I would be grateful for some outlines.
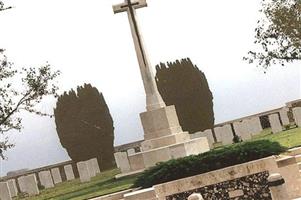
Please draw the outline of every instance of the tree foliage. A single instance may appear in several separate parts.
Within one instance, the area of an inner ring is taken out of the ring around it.
[[[84,84],[86,85],[77,88],[77,92],[70,90],[59,97],[54,111],[55,117],[55,121],[59,138],[62,145],[67,151],[72,160],[77,162],[87,160],[93,158],[97,158],[101,168],[106,168],[111,167],[115,157],[113,156],[114,150],[113,144],[114,140],[114,132],[113,121],[109,111],[109,109],[102,94],[94,87],[89,84]]]
[[[263,13],[264,17],[258,21],[258,26],[255,30],[256,34],[254,43],[259,45],[260,49],[259,51],[249,51],[248,56],[243,59],[250,61],[248,63],[258,62],[258,65],[266,68],[273,64],[279,63],[283,65],[287,62],[292,62],[297,60],[301,60],[301,0],[263,0],[261,13]]]
[[[22,119],[15,115],[23,110],[43,116],[49,116],[49,114],[43,113],[34,108],[36,105],[40,103],[45,96],[55,96],[58,89],[55,82],[56,78],[60,73],[59,71],[52,71],[48,63],[38,68],[24,68],[17,70],[17,67],[8,61],[7,57],[4,53],[4,49],[0,49],[0,158],[5,159],[3,152],[15,146],[9,142],[9,139],[6,133],[14,129],[19,131],[22,127],[21,123]],[[0,11],[11,9],[13,7],[4,5],[3,1],[0,1]]]
[[[58,89],[55,81],[60,72],[58,71],[51,71],[50,65],[47,64],[38,68],[23,68],[18,70],[13,64],[9,62],[4,54],[4,50],[0,50],[0,132],[1,138],[0,145],[0,156],[4,159],[3,152],[15,145],[9,143],[7,136],[4,136],[7,132],[14,129],[19,131],[22,127],[22,119],[16,115],[18,113],[23,110],[43,116],[50,116],[47,114],[39,111],[34,107],[40,103],[45,96],[55,96]]]
[[[191,61],[189,58],[187,59],[182,59],[181,61],[171,62],[167,63],[167,65],[162,63],[156,66],[156,80],[159,91],[163,99],[167,105],[175,105],[180,123],[183,129],[192,133],[205,130],[214,127],[213,97],[211,91],[210,91],[208,83],[204,73],[199,70]]]
[[[2,2],[4,1],[0,1],[0,11],[2,11],[7,10],[13,8],[10,6],[4,6],[6,5]]]

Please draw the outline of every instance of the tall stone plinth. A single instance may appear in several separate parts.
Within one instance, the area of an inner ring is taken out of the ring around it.
[[[144,131],[144,136],[145,140],[142,144],[142,152],[132,154],[128,156],[130,170],[124,171],[124,173],[128,173],[130,174],[136,171],[139,172],[145,169],[156,165],[156,163],[161,162],[167,161],[171,159],[175,159],[191,155],[194,155],[205,152],[210,150],[208,139],[205,137],[196,138],[191,140],[188,132],[183,132],[178,120],[177,114],[174,106],[169,106],[161,108],[154,110],[145,112],[140,114],[142,124]]]

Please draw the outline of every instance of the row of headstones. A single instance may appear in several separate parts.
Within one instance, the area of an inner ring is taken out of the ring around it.
[[[215,137],[214,139],[213,132],[211,129],[206,130],[202,132],[198,132],[190,135],[190,138],[193,139],[201,137],[207,137],[209,145],[211,149],[213,148],[215,143],[220,143],[223,145],[233,144],[234,133],[240,137],[244,141],[251,139],[253,136],[258,134],[263,131],[263,129],[259,117],[252,117],[254,118],[246,119],[240,122],[234,122],[233,124],[229,124],[219,127],[214,128]],[[130,165],[128,157],[129,156],[137,153],[135,149],[132,148],[127,150],[126,152],[116,152],[114,155],[117,167],[121,170],[122,173],[126,173],[131,171]],[[281,125],[278,114],[273,114],[269,116],[269,119],[273,133],[279,132],[283,130],[283,126],[291,124],[290,123],[287,113],[287,111],[284,107],[279,113],[281,118],[282,125]],[[301,108],[298,107],[293,109],[294,116],[296,124],[301,128]]]
[[[280,115],[280,120],[279,117],[278,114],[275,114],[269,115],[269,120],[271,127],[273,133],[277,133],[283,131],[284,129],[283,125],[284,126],[290,125],[290,122],[287,113],[288,112],[286,109],[282,109],[279,113]],[[301,127],[301,107],[296,107],[292,109],[294,119],[295,123],[298,127]]]
[[[216,136],[216,140],[215,140],[211,129],[206,130],[203,132],[199,132],[190,135],[190,138],[193,139],[200,137],[207,137],[210,148],[212,149],[214,143],[222,143],[223,145],[232,144],[234,135],[232,129],[231,125],[225,125],[223,126],[214,128],[215,136]],[[245,120],[242,122],[234,123],[233,126],[234,124],[235,133],[239,135],[243,140],[251,139],[252,135],[253,134],[260,133],[262,130],[260,119],[257,117],[249,120]],[[136,153],[134,149],[128,149],[127,152],[116,152],[114,155],[117,167],[121,170],[122,173],[127,173],[131,171],[130,163],[129,160],[128,156],[129,156]]]
[[[213,148],[215,143],[220,143],[223,145],[228,145],[233,143],[234,133],[242,139],[243,141],[251,139],[253,135],[255,135],[259,133],[263,130],[259,117],[252,117],[254,118],[244,120],[240,122],[235,122],[232,124],[227,124],[223,126],[217,127],[214,128],[215,138],[214,138],[212,129],[208,129],[204,131],[195,133],[190,135],[191,139],[202,137],[207,137],[210,148]]]
[[[38,172],[39,182],[37,179],[36,174],[32,174],[23,176],[17,178],[17,184],[15,179],[11,179],[5,182],[0,182],[0,200],[10,200],[14,197],[18,196],[18,193],[25,193],[30,196],[39,195],[39,189],[38,185],[39,185],[45,188],[53,188],[57,184],[62,183],[62,177],[59,168],[54,168],[52,169]],[[77,168],[81,182],[87,182],[91,180],[91,178],[95,176],[100,173],[98,162],[96,158],[85,161],[79,162],[77,164]],[[75,178],[72,165],[64,165],[64,171],[66,176],[66,180],[69,181],[74,180]]]
[[[223,145],[233,144],[234,132],[238,136],[244,141],[251,139],[255,135],[259,134],[263,129],[259,117],[255,117],[238,122],[236,122],[219,127],[214,128],[215,137],[214,139],[213,133],[211,129],[206,130],[202,132],[198,132],[190,135],[191,139],[202,137],[207,137],[211,149],[212,147],[213,149],[214,143],[220,143]],[[277,114],[273,114],[269,115],[269,120],[271,127],[273,133],[277,133],[284,130],[283,126],[290,125],[290,122],[287,114],[287,110],[284,108]],[[292,109],[295,122],[298,127],[301,127],[301,107],[296,107]]]

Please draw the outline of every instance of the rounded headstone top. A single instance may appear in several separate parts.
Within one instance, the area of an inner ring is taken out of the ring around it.
[[[188,198],[188,200],[204,200],[201,194],[197,193],[195,193],[191,194]]]

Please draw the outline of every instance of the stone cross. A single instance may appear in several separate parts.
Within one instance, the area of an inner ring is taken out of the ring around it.
[[[146,95],[146,107],[147,111],[149,111],[165,107],[165,103],[163,102],[162,98],[157,89],[156,83],[152,72],[150,63],[147,56],[141,33],[138,25],[136,13],[136,9],[148,6],[146,0],[125,0],[125,2],[117,5],[114,5],[113,8],[114,13],[127,12],[130,25],[135,48],[142,78]]]

